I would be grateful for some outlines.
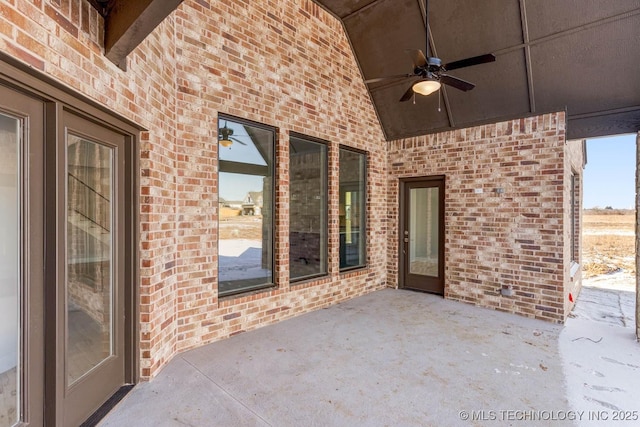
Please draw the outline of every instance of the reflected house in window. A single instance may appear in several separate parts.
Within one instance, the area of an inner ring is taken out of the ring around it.
[[[252,192],[248,192],[242,203],[241,207],[242,211],[242,215],[259,216],[261,215],[263,204],[263,197],[262,192],[250,191]]]
[[[219,198],[219,205],[222,211],[222,208],[228,208],[237,211],[231,216],[239,214],[236,212],[242,209],[243,200],[226,200],[223,198]],[[223,214],[223,218],[225,216],[224,212]]]

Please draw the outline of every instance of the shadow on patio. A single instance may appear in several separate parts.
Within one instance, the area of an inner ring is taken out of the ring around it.
[[[177,355],[152,382],[139,384],[102,422],[101,426],[152,426],[163,425],[218,426],[384,426],[507,425],[532,423],[528,416],[563,418],[570,410],[559,347],[562,326],[476,307],[427,294],[387,289]],[[572,420],[543,420],[536,425],[573,425]]]

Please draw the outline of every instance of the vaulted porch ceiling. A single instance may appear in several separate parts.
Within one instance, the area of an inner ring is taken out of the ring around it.
[[[476,83],[476,89],[465,93],[449,87],[427,97],[417,96],[414,102],[399,103],[399,99],[411,83],[411,79],[370,84],[369,90],[387,139],[396,139],[560,110],[568,111],[568,138],[583,138],[640,131],[640,125],[640,4],[640,0],[618,0],[604,3],[599,0],[455,0],[431,0],[429,4],[431,40],[431,51],[445,63],[486,53],[496,54],[496,62],[453,71],[449,74]],[[412,62],[404,49],[425,49],[424,11],[423,0],[313,0],[342,20],[365,79],[412,72]],[[105,47],[107,57],[124,69],[125,57],[183,0],[89,0],[105,17]]]
[[[476,125],[505,119],[566,109],[568,116],[568,136],[578,138],[640,131],[640,0],[618,0],[604,3],[597,0],[455,0],[429,0],[429,10],[432,50],[444,63],[486,53],[495,53],[496,62],[453,71],[449,74],[476,83],[476,89],[465,93],[447,86],[440,92],[441,112],[438,111],[438,95],[416,96],[416,102],[397,102],[413,80],[370,84],[369,89],[387,137],[393,139]],[[413,66],[404,49],[425,49],[423,0],[315,0],[343,21],[365,79],[411,72]]]

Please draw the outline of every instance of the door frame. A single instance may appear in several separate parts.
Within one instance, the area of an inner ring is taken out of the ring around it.
[[[100,123],[80,115],[63,105],[62,112],[58,117],[57,141],[56,146],[57,151],[58,169],[48,171],[47,181],[57,182],[57,193],[48,193],[57,198],[55,204],[57,211],[53,210],[53,200],[46,211],[50,214],[56,212],[56,218],[47,218],[51,223],[52,235],[48,235],[48,241],[55,241],[57,236],[57,250],[55,257],[58,263],[56,283],[48,286],[52,293],[55,286],[56,297],[46,302],[55,302],[55,308],[48,304],[47,326],[55,324],[58,328],[56,332],[55,357],[47,358],[51,365],[49,371],[56,370],[56,403],[57,413],[62,416],[59,425],[74,425],[83,421],[100,407],[103,402],[90,409],[85,418],[79,418],[85,407],[93,401],[98,401],[102,395],[111,396],[123,385],[129,383],[123,371],[123,384],[116,384],[121,372],[116,371],[116,366],[126,367],[126,352],[127,334],[121,319],[117,316],[119,312],[127,317],[127,310],[124,299],[130,285],[126,277],[126,267],[128,263],[127,242],[128,237],[123,223],[128,216],[126,211],[130,208],[126,193],[126,152],[130,142],[127,137],[120,132],[116,132],[104,123]],[[114,317],[109,322],[113,322],[114,353],[89,370],[73,384],[68,384],[67,367],[69,350],[66,346],[68,342],[68,310],[67,306],[68,254],[69,247],[67,218],[68,200],[70,196],[67,183],[68,163],[68,140],[70,133],[113,150],[111,166],[112,178],[111,186],[112,194],[112,243],[111,276],[112,306]],[[87,382],[102,385],[98,388],[88,388]],[[53,332],[46,336],[53,339]]]
[[[10,115],[21,121],[21,138],[18,142],[18,174],[17,178],[19,215],[18,220],[22,225],[18,232],[20,247],[18,267],[18,275],[20,286],[18,290],[19,332],[19,363],[16,378],[21,386],[17,391],[20,405],[17,409],[17,414],[24,422],[17,425],[42,425],[44,421],[42,412],[31,408],[41,408],[44,403],[44,392],[42,388],[42,379],[44,375],[44,334],[43,330],[44,318],[44,255],[42,242],[44,241],[43,192],[44,105],[41,101],[13,88],[0,81],[0,92],[10,100],[3,102],[0,113]]]
[[[126,136],[126,145],[122,153],[125,163],[125,181],[122,189],[125,200],[124,243],[125,259],[124,272],[126,284],[124,297],[125,311],[125,383],[134,384],[139,381],[140,367],[139,284],[140,270],[139,261],[139,189],[140,175],[138,142],[143,128],[85,96],[78,93],[41,72],[0,51],[0,84],[29,96],[42,102],[45,113],[43,159],[44,210],[42,214],[44,221],[43,239],[44,261],[44,322],[40,325],[29,325],[30,329],[44,330],[42,347],[45,351],[42,357],[43,366],[35,366],[36,373],[42,376],[40,383],[44,385],[44,402],[24,402],[24,418],[27,422],[44,418],[46,425],[62,425],[62,412],[57,393],[56,354],[58,324],[55,318],[56,290],[56,281],[60,274],[60,241],[66,237],[59,234],[57,215],[50,215],[60,211],[58,192],[66,190],[56,175],[65,158],[58,153],[65,141],[60,141],[60,128],[62,124],[62,112],[67,111]]]
[[[445,268],[445,198],[446,182],[445,175],[435,175],[431,176],[427,176],[403,178],[399,178],[399,202],[398,211],[399,217],[397,234],[398,272],[398,287],[402,289],[413,289],[406,286],[407,264],[404,249],[404,232],[407,228],[407,209],[406,190],[409,184],[422,182],[438,184],[442,191],[439,192],[439,209],[438,218],[439,222],[438,231],[439,235],[438,250],[438,277],[442,284],[442,294],[444,297],[446,285],[444,276]]]

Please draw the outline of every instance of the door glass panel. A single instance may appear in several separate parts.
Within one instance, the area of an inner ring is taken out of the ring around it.
[[[0,275],[0,427],[12,426],[18,422],[21,371],[20,356],[20,316],[19,309],[21,305],[20,296],[20,258],[21,248],[20,239],[21,219],[19,178],[20,174],[20,132],[21,124],[19,120],[0,113]]]
[[[438,244],[439,238],[438,233],[439,229],[438,218],[439,207],[438,188],[411,188],[410,195],[409,240],[409,272],[413,274],[436,277],[438,276]]]
[[[67,156],[68,181],[67,186],[67,272],[66,294],[67,314],[67,336],[66,357],[67,381],[70,385],[113,353],[112,301],[113,297],[112,265],[113,251],[112,236],[113,150],[103,145],[69,134],[67,138],[68,147]]]

